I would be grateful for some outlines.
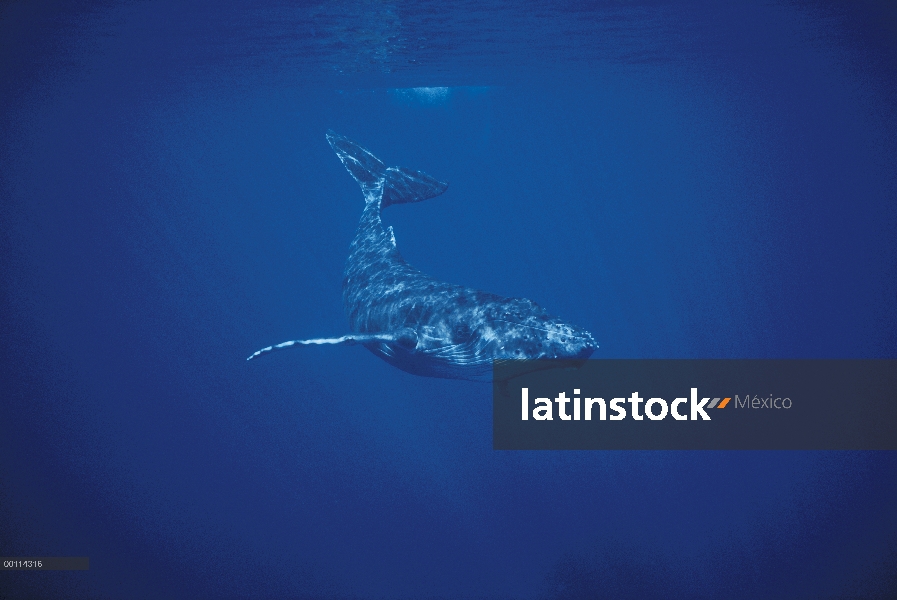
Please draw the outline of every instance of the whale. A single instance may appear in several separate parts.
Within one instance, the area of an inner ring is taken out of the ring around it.
[[[394,367],[419,376],[491,382],[493,365],[497,362],[551,359],[585,360],[599,347],[590,333],[549,314],[533,301],[523,298],[511,298],[439,281],[424,274],[407,263],[399,252],[392,226],[383,227],[381,211],[390,205],[420,202],[443,194],[449,186],[425,173],[401,167],[388,167],[369,151],[346,137],[328,130],[326,139],[345,167],[360,186],[364,200],[364,209],[350,249],[343,280],[343,301],[349,324],[349,333],[338,337],[290,340],[258,350],[246,359],[251,360],[274,351],[300,346],[323,345],[361,345]]]

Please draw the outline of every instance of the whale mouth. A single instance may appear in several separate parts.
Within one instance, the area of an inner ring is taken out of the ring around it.
[[[591,346],[586,346],[573,356],[570,357],[571,359],[576,360],[585,360],[589,358],[594,352],[595,348]]]

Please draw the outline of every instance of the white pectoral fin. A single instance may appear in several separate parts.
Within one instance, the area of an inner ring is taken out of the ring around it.
[[[390,343],[412,341],[416,341],[416,336],[412,330],[402,330],[397,332],[375,333],[370,334],[364,333],[354,333],[334,338],[319,338],[303,340],[292,340],[258,350],[246,359],[249,360],[263,354],[297,345],[352,345],[373,342],[383,342]]]

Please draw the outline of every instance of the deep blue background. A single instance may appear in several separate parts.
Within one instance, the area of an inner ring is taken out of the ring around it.
[[[489,385],[413,377],[390,367],[361,348],[304,348],[245,363],[251,351],[290,338],[342,335],[347,328],[340,298],[343,263],[362,205],[360,192],[323,139],[328,128],[357,140],[390,164],[423,170],[451,184],[448,193],[427,203],[395,207],[385,214],[409,263],[438,278],[509,296],[524,296],[592,332],[602,346],[594,357],[897,357],[897,15],[887,4],[786,3],[727,6],[679,3],[531,4],[404,2],[235,3],[11,2],[0,7],[0,278],[0,555],[90,556],[89,573],[0,573],[0,596],[62,598],[496,597],[501,598],[888,598],[897,592],[897,457],[892,453],[750,452],[493,452]]]

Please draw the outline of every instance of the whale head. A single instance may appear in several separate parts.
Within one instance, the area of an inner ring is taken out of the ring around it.
[[[502,341],[495,353],[497,359],[520,360],[555,359],[570,359],[585,360],[599,347],[590,333],[563,322],[547,322],[538,324],[510,323],[503,327],[499,327],[496,333]]]
[[[583,360],[589,357],[599,346],[589,332],[549,315],[533,302],[523,299],[517,299],[512,305],[503,307],[501,314],[494,315],[490,320],[491,332],[496,342],[493,352],[497,360],[575,359]]]

